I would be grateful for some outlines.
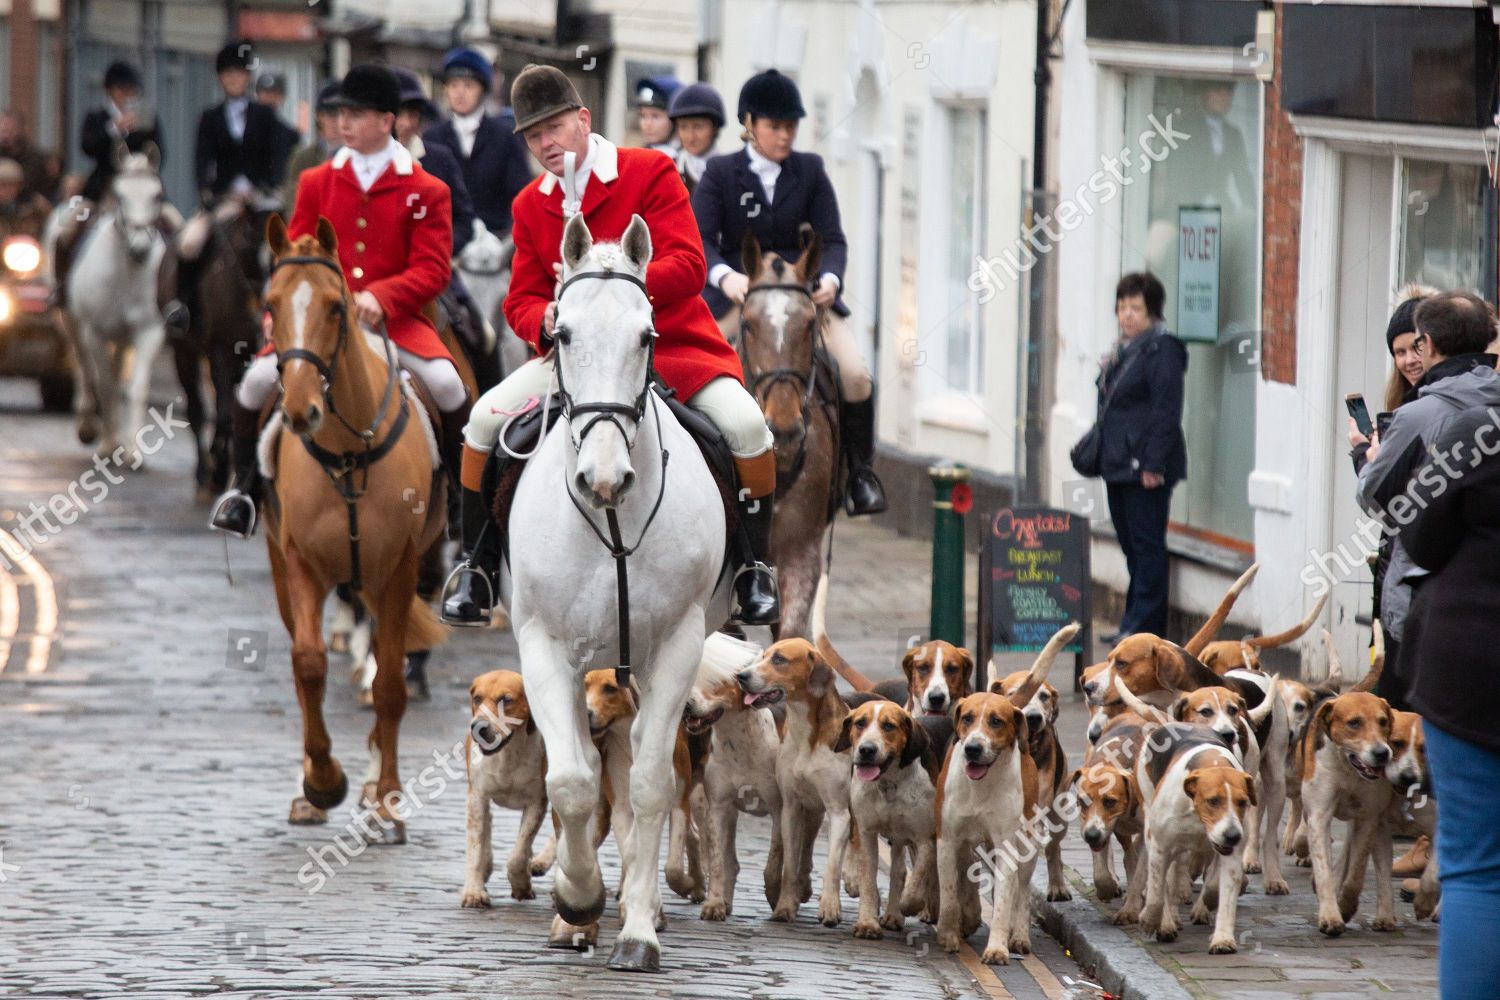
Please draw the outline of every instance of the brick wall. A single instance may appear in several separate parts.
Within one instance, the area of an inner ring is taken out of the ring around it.
[[[1263,288],[1261,356],[1262,376],[1270,380],[1294,385],[1296,369],[1296,308],[1297,304],[1303,151],[1301,138],[1295,134],[1288,115],[1281,107],[1283,3],[1275,4],[1277,13],[1275,74],[1265,91],[1265,118],[1263,160]]]

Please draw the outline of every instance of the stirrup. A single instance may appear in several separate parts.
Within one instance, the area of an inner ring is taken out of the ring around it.
[[[220,531],[244,539],[251,538],[258,524],[258,514],[254,500],[242,490],[236,487],[228,490],[217,500],[210,514],[209,526],[211,530]],[[250,508],[249,522],[245,532],[240,532],[217,524],[221,514],[227,514],[236,502],[242,502]]]
[[[731,582],[731,591],[734,603],[730,620],[741,624],[762,625],[770,625],[780,621],[779,580],[776,568],[760,561],[756,561],[740,567],[735,573]],[[769,577],[775,597],[776,615],[770,622],[746,622],[743,618],[743,608],[739,606],[738,581],[742,576],[763,570]]]
[[[446,578],[440,592],[439,617],[443,623],[455,627],[485,627],[490,625],[496,601],[495,589],[486,571],[475,565],[472,560],[467,559],[455,565]],[[465,576],[479,576],[484,584],[488,598],[488,607],[483,613],[481,619],[472,621],[461,620],[448,614],[446,608],[451,592],[456,591],[455,581]]]

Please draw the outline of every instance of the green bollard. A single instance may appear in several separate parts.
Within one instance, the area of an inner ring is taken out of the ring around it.
[[[934,517],[929,638],[944,640],[961,647],[965,645],[965,591],[964,578],[965,514],[971,505],[968,493],[969,469],[956,465],[931,466],[928,471],[934,487]],[[955,490],[961,483],[960,502],[955,504]]]

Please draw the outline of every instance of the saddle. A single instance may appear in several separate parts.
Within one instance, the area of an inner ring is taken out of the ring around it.
[[[527,462],[514,455],[531,455],[562,414],[561,394],[554,393],[544,406],[539,402],[509,423],[486,463],[481,489],[481,497],[498,525],[507,525],[516,487]],[[725,513],[727,533],[732,540],[739,530],[736,501],[736,478],[733,456],[724,437],[711,421],[676,398],[672,392],[654,380],[652,387],[658,400],[664,403],[697,444],[718,486]],[[502,529],[502,553],[508,562],[508,538]],[[726,562],[736,547],[726,546]]]

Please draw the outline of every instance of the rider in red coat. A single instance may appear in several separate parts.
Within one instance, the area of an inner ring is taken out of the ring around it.
[[[330,221],[337,236],[337,256],[353,297],[354,321],[371,331],[384,326],[403,368],[419,376],[441,412],[442,460],[456,479],[470,399],[453,360],[422,309],[449,286],[452,237],[450,193],[446,185],[423,170],[391,134],[400,94],[397,78],[382,66],[356,66],[349,71],[332,103],[338,108],[344,146],[328,161],[301,174],[289,234],[293,239],[315,234],[320,216]],[[258,413],[277,386],[276,357],[268,344],[246,373],[236,394],[234,425],[235,484],[216,504],[211,526],[244,537],[253,531],[258,477],[255,465]]]
[[[481,569],[492,579],[498,568],[500,545],[478,494],[483,469],[507,418],[552,390],[551,330],[556,307],[555,292],[565,218],[581,211],[594,240],[617,241],[635,213],[641,215],[650,230],[653,254],[645,275],[656,327],[655,368],[680,398],[712,420],[730,444],[739,478],[740,520],[746,530],[735,585],[739,620],[749,624],[771,624],[779,618],[776,584],[769,567],[771,511],[776,476],[772,435],[754,398],[745,390],[738,356],[723,336],[700,294],[707,274],[702,245],[686,191],[670,158],[656,150],[621,149],[590,130],[590,115],[567,76],[553,67],[529,66],[516,78],[511,94],[518,130],[545,172],[525,188],[513,203],[515,253],[511,286],[503,307],[509,324],[540,354],[479,399],[466,426],[463,468],[463,543],[467,572],[460,573],[456,592],[444,603],[443,618],[453,624],[483,624],[491,604]],[[566,152],[575,153],[579,204],[566,204],[561,179]]]

